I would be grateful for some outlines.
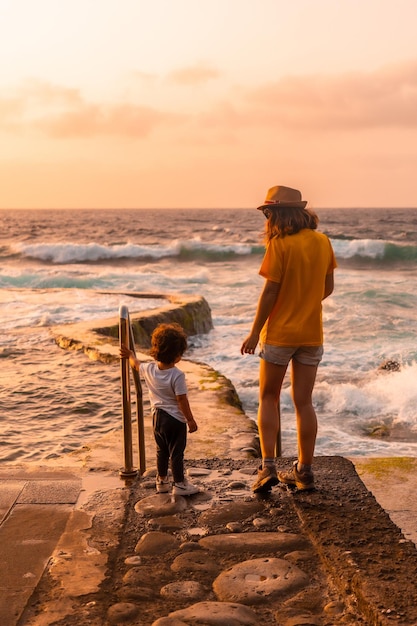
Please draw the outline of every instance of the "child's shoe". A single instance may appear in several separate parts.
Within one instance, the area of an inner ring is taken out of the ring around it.
[[[186,496],[193,495],[200,492],[199,488],[186,480],[182,482],[178,482],[173,484],[172,493],[174,495],[179,495]]]
[[[169,491],[169,482],[167,478],[163,479],[159,476],[157,476],[156,481],[156,489],[157,493],[168,493]]]

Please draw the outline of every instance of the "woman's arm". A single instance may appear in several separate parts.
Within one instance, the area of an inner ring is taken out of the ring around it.
[[[325,279],[325,283],[323,299],[324,299],[331,295],[334,289],[334,274],[332,271],[331,273],[326,275]]]
[[[264,287],[259,299],[255,317],[250,334],[248,336],[244,341],[241,347],[241,354],[248,353],[253,355],[259,340],[259,335],[266,321],[271,313],[277,299],[280,289],[281,284],[268,280],[266,280]]]

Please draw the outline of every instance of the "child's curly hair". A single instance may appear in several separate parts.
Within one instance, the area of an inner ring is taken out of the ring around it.
[[[150,355],[156,360],[166,364],[170,364],[175,362],[177,358],[182,356],[187,348],[187,337],[182,327],[177,323],[164,323],[156,327],[151,336],[151,344]]]

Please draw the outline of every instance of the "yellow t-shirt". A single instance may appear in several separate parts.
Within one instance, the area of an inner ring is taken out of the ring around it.
[[[322,313],[322,303],[326,275],[331,273],[337,265],[334,253],[330,241],[326,235],[310,229],[304,229],[296,234],[279,238],[275,237],[268,244],[259,274],[267,279],[280,284],[280,288],[276,303],[261,332],[260,342],[278,346],[318,346],[323,344]]]

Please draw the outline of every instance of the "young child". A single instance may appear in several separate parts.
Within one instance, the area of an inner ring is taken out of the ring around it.
[[[126,346],[122,346],[120,350],[120,358],[128,358],[131,366],[140,372],[148,388],[152,412],[154,434],[157,450],[157,471],[156,488],[158,493],[169,493],[168,468],[170,461],[173,478],[172,494],[187,496],[200,492],[197,487],[184,478],[184,454],[187,436],[187,425],[190,433],[195,432],[198,428],[189,405],[185,375],[176,365],[181,359],[187,347],[187,340],[185,332],[178,323],[170,324],[160,324],[152,333],[150,354],[155,360],[151,362],[140,362]]]

